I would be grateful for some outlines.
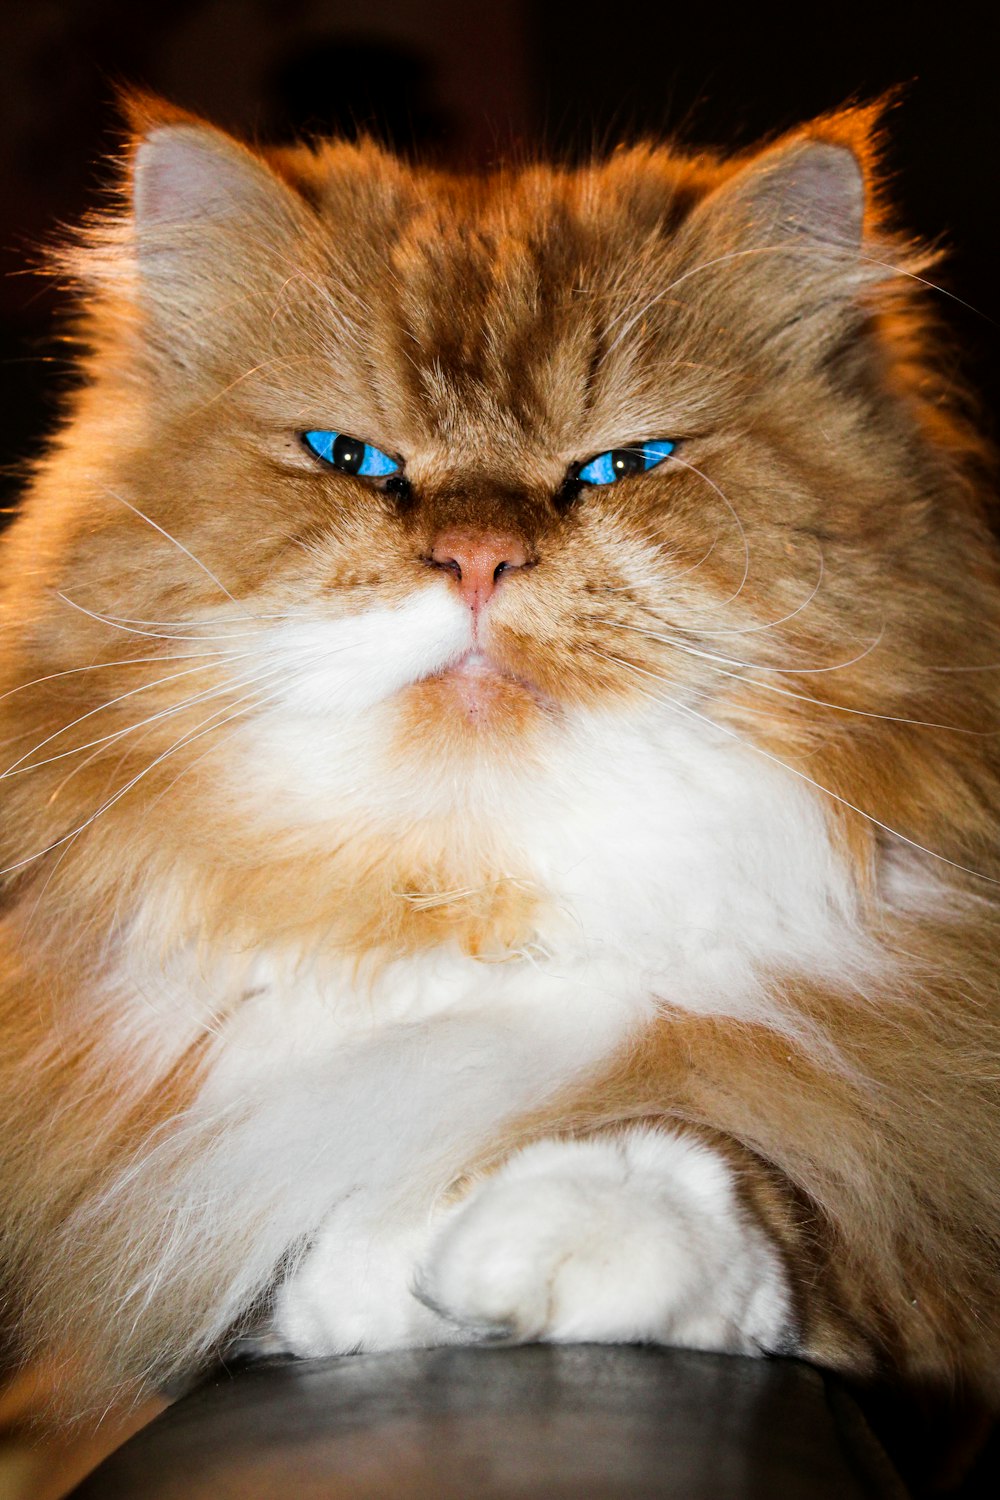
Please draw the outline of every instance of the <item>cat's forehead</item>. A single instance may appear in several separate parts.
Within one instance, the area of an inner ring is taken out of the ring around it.
[[[309,189],[322,221],[336,275],[353,281],[367,324],[364,334],[374,358],[383,360],[432,426],[448,437],[460,429],[489,429],[498,442],[545,430],[556,443],[590,442],[589,433],[621,439],[634,419],[622,408],[626,391],[634,402],[640,397],[644,378],[634,367],[643,350],[625,325],[670,279],[673,232],[705,189],[706,169],[658,151],[628,153],[593,168],[571,172],[538,166],[474,177],[405,170],[389,157],[333,154],[314,167]]]
[[[495,342],[530,325],[541,336],[549,325],[562,327],[575,308],[582,318],[627,296],[649,276],[650,261],[669,258],[671,235],[701,191],[704,174],[660,151],[623,154],[622,159],[575,172],[539,166],[476,176],[396,169],[380,193],[371,195],[351,222],[349,235],[372,243],[388,281],[399,290],[406,311],[427,334],[443,314],[454,332],[454,311],[464,308],[471,331],[476,320]],[[346,231],[337,176],[329,180],[322,210],[335,241]]]
[[[490,171],[464,173],[408,164],[370,144],[327,143],[318,149],[292,148],[269,152],[269,160],[331,221],[343,226],[361,223],[406,232],[413,226],[446,236],[453,244],[467,236],[470,251],[508,235],[551,246],[554,234],[567,231],[632,235],[639,229],[662,229],[679,220],[727,171],[726,165],[708,154],[686,155],[662,145],[635,146],[584,166],[570,167],[544,163],[504,164]]]

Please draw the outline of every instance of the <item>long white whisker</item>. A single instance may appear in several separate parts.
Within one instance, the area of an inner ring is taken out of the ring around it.
[[[258,634],[256,630],[223,632],[213,636],[205,635],[186,635],[175,633],[170,634],[134,628],[117,620],[113,617],[103,615],[84,606],[57,589],[56,596],[66,604],[97,622],[131,635],[173,641],[189,641],[198,643],[213,639],[228,640]],[[226,623],[222,621],[216,623]]]
[[[652,307],[666,298],[688,279],[715,266],[736,260],[761,255],[787,253],[793,247],[791,241],[780,244],[750,247],[711,258],[689,269],[664,288],[660,289],[629,316],[627,309],[610,321],[609,332],[626,316],[627,321],[602,355],[600,363],[604,362]],[[864,253],[858,248],[844,246],[845,258],[854,263],[874,265],[910,280],[959,304],[975,315],[996,326],[995,320],[954,293],[911,270]],[[800,242],[793,246],[797,253],[806,247]]]
[[[141,720],[86,743],[27,766],[16,774],[25,774],[41,766],[91,750],[93,752],[70,771],[50,794],[50,800],[55,800],[69,781],[96,758],[102,746],[113,744],[195,706],[226,695],[249,682],[265,682],[287,673],[287,665],[281,661],[269,667],[233,678],[186,698]],[[297,667],[299,673],[318,659],[320,664],[337,651],[326,648],[320,648],[310,654],[305,664]],[[237,660],[243,660],[255,653],[241,653]]]
[[[782,697],[794,697],[802,703],[816,703],[817,708],[831,708],[839,714],[856,714],[860,718],[879,718],[889,724],[912,724],[918,729],[945,729],[956,735],[971,735],[976,739],[993,739],[1000,730],[992,729],[966,729],[960,724],[942,724],[928,718],[908,718],[903,714],[878,714],[869,708],[850,708],[844,703],[833,703],[823,697],[812,697],[807,693],[798,693],[790,687],[778,687],[777,682],[757,682],[745,672],[731,672],[722,666],[708,666],[710,671],[756,688],[763,693],[778,693]],[[633,663],[626,663],[638,672],[645,672],[645,667],[638,667]],[[652,677],[658,673],[648,672]]]
[[[795,776],[821,793],[915,850],[959,871],[992,884],[1000,885],[999,880],[973,868],[965,866],[919,843],[785,761],[711,718],[666,695],[636,688],[654,701],[663,703],[690,716]],[[650,675],[632,664],[614,657],[604,657],[642,675]],[[605,653],[594,651],[600,657]]]
[[[707,550],[697,562],[682,570],[675,572],[671,572],[670,579],[672,583],[697,571],[706,563],[718,544],[719,539],[718,533]]]
[[[682,570],[670,573],[670,582],[672,583],[697,571],[708,561],[718,542],[717,535],[707,550],[697,562]],[[653,578],[640,580],[619,586],[607,586],[601,591],[609,594],[613,593],[633,591],[638,587],[654,588],[662,584],[662,578]],[[651,543],[659,551],[659,544]]]
[[[877,638],[854,657],[832,665],[823,667],[804,667],[793,664],[776,666],[733,658],[698,648],[678,638],[621,621],[603,620],[598,622],[610,628],[624,629],[675,648],[694,657],[727,666],[744,667],[756,671],[784,675],[794,674],[807,675],[816,675],[843,670],[863,660],[881,645],[885,630],[884,624]]]
[[[698,687],[662,672],[639,666],[626,658],[610,653],[603,653],[603,659],[616,663],[655,682],[661,682],[695,695],[701,701],[711,700],[714,696],[708,687]],[[755,708],[755,715],[759,718],[769,718],[783,723],[787,721],[784,715],[764,709]],[[588,650],[591,654],[602,655],[594,646],[587,646],[583,649]]]
[[[141,626],[172,626],[217,628],[218,624],[240,623],[251,620],[261,620],[265,621],[282,620],[295,617],[291,611],[264,613],[248,613],[237,615],[229,613],[221,620],[201,620],[196,617],[187,619],[149,619],[138,617],[130,617],[107,613],[100,617],[107,622]]]
[[[91,753],[62,779],[50,795],[49,800],[54,801],[62,792],[66,785],[98,757],[103,746],[119,742],[137,734],[140,741],[144,736],[138,733],[201,704],[225,697],[234,690],[252,682],[259,683],[272,680],[276,676],[282,676],[285,670],[284,665],[279,664],[233,678],[197,694],[192,695],[165,709],[99,739],[38,763],[45,764],[91,749]],[[116,770],[129,752],[128,748],[116,761]],[[226,707],[224,703],[219,712],[223,712]],[[26,770],[36,769],[33,765]]]
[[[754,688],[843,713],[876,720],[951,732],[978,738],[992,738],[1000,731],[976,730],[942,722],[921,720],[906,716],[881,713],[847,706],[820,699],[771,683],[758,682],[744,674],[716,666],[709,669],[724,676],[741,681]]]
[[[89,672],[124,666],[206,658],[215,658],[229,654],[216,650],[211,650],[206,652],[169,654],[142,657],[125,657],[63,670],[41,676],[0,693],[0,701],[15,694],[50,681]]]
[[[217,748],[217,743],[213,743],[186,765],[178,774],[157,796],[149,806],[154,808],[170,790],[202,760]],[[279,695],[282,689],[278,687],[258,698],[256,702],[220,721],[214,728],[219,729],[231,722],[245,717],[252,707],[259,707],[269,702]],[[202,737],[198,734],[195,738]]]
[[[73,830],[55,840],[43,849],[0,870],[1,877],[36,861],[79,836],[160,764],[185,745],[211,731],[213,720],[235,704],[229,704],[215,711],[191,731],[182,736],[127,782]],[[243,702],[255,696],[252,691],[235,702]]]
[[[925,670],[940,673],[952,674],[1000,671],[1000,662],[993,662],[980,665],[937,665],[925,664]]]
[[[104,492],[121,503],[180,550],[185,555],[234,603],[238,602],[225,586],[212,571],[181,542],[158,523],[148,516],[132,502],[113,489],[104,486]]]
[[[736,511],[720,487],[704,473],[693,465],[671,452],[664,461],[669,464],[676,464],[689,470],[705,482],[717,494],[729,511],[739,532],[744,552],[744,566],[742,578],[735,592],[728,598],[722,601],[722,605],[728,605],[738,598],[746,584],[750,568],[750,551],[745,529]]]
[[[663,300],[691,277],[717,265],[757,255],[787,251],[789,246],[783,245],[757,246],[717,256],[688,269],[666,287],[659,290],[642,305],[627,321],[601,357],[600,364],[606,360],[652,307]],[[628,314],[624,311],[610,322],[609,331]]]
[[[819,556],[819,574],[816,582],[807,598],[785,615],[775,620],[742,627],[698,627],[699,632],[711,635],[740,636],[765,632],[775,629],[793,619],[805,611],[819,593],[824,577],[824,557],[821,549]],[[671,581],[675,575],[671,575]]]
[[[282,689],[277,688],[256,698],[256,702],[230,715],[211,727],[216,730],[223,728],[226,724],[245,717],[253,706],[259,707],[277,697]],[[211,753],[217,748],[217,744],[213,744],[190,762],[183,769],[158,795],[150,806],[155,807],[183,776],[187,774],[207,755]],[[336,654],[336,650],[332,651],[326,649],[312,654],[312,660],[302,664],[298,664],[295,670],[300,674],[305,669],[317,664],[316,657],[320,668],[331,654]],[[193,735],[189,743],[211,731],[201,730],[199,725],[200,732]],[[256,680],[260,682],[273,675],[273,671],[262,675]],[[251,698],[253,694],[247,694],[244,698]],[[245,701],[238,698],[237,703]],[[183,745],[183,740],[177,743]]]
[[[894,274],[916,282],[927,289],[948,298],[993,326],[998,326],[996,320],[975,306],[944,287],[908,269],[866,254],[858,254],[857,259],[864,263],[874,265],[890,271]]]
[[[266,369],[287,367],[305,362],[312,355],[301,355],[297,356],[276,356],[260,362],[231,381],[196,409],[199,414],[203,413],[246,380]],[[289,277],[285,285],[293,278]]]
[[[317,281],[286,255],[280,253],[273,244],[262,241],[257,237],[250,237],[250,242],[255,244],[281,265],[289,268],[291,273],[280,288],[275,310],[280,302],[281,297],[292,281],[300,280],[317,292],[323,300],[339,330],[340,336],[362,353],[366,352],[357,327],[345,315],[329,289]],[[364,302],[356,293],[347,288],[340,287],[341,294],[350,297],[363,312],[367,312]]]
[[[41,749],[89,718],[137,695],[217,665],[219,656],[224,655],[226,660],[243,659],[255,653],[212,653],[213,660],[200,666],[188,668],[148,683],[144,683],[92,708],[47,736],[0,773],[0,780],[6,779]],[[24,769],[32,770],[64,755],[77,753],[103,741],[96,740],[75,749],[33,764]],[[104,740],[115,738],[115,734],[103,737]],[[119,729],[116,734],[125,732]]]

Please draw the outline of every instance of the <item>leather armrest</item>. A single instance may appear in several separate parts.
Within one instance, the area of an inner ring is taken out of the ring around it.
[[[814,1369],[790,1360],[754,1360],[673,1350],[609,1346],[438,1349],[257,1365],[218,1375],[171,1407],[117,1451],[73,1492],[73,1500],[207,1500],[212,1497],[372,1500],[530,1500],[637,1500],[655,1496],[681,1500],[901,1500],[906,1490],[847,1392]]]

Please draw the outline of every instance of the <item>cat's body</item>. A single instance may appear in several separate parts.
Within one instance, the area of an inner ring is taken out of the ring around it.
[[[984,521],[979,448],[939,385],[902,251],[864,206],[865,119],[848,115],[735,164],[638,150],[577,173],[535,168],[472,180],[408,170],[368,146],[252,155],[203,126],[164,117],[145,122],[134,159],[135,214],[102,227],[76,261],[89,286],[87,381],[5,544],[0,720],[9,769],[4,784],[2,1266],[14,1359],[86,1360],[88,1402],[191,1369],[250,1327],[303,1354],[495,1337],[653,1339],[715,1349],[796,1351],[834,1366],[997,1399],[1000,1141],[998,1137],[998,560]]]

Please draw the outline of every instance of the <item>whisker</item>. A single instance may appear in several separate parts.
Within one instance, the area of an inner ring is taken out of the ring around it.
[[[254,653],[246,652],[241,654],[211,653],[214,659],[202,666],[188,668],[176,673],[172,673],[148,683],[144,683],[96,706],[47,736],[0,773],[0,780],[6,779],[14,773],[39,750],[91,717],[135,696],[201,671],[217,664],[219,656],[224,656],[226,660],[244,659]],[[102,741],[97,740],[24,768],[31,770],[67,755],[76,753]],[[116,736],[111,735],[103,737],[104,741]],[[164,709],[160,714],[171,712]],[[126,731],[118,730],[117,735]]]
[[[697,571],[706,563],[718,544],[719,538],[718,533],[708,548],[698,562],[682,570],[675,572],[671,572],[670,577],[671,582],[689,575]]]
[[[34,862],[78,837],[160,764],[185,745],[212,731],[212,720],[236,705],[230,704],[217,710],[192,730],[183,735],[126,783],[74,829],[52,842],[42,850],[13,863],[0,870],[0,878]],[[254,691],[235,701],[243,702],[254,697]]]
[[[772,621],[739,627],[698,627],[699,633],[714,635],[736,635],[740,636],[770,631],[786,623],[804,612],[817,596],[823,583],[825,570],[822,548],[819,554],[819,573],[815,584],[806,599],[785,615]]]
[[[730,512],[740,535],[744,554],[744,566],[742,578],[734,594],[721,602],[722,606],[730,604],[741,594],[749,576],[750,564],[750,550],[745,530],[736,511],[720,487],[702,471],[671,452],[664,461],[669,464],[675,463],[689,470],[703,480],[719,497]]]
[[[660,289],[632,314],[609,346],[602,355],[599,364],[603,363],[621,343],[628,334],[656,304],[662,301],[687,280],[699,273],[721,264],[757,255],[787,251],[790,246],[784,244],[751,247],[717,256],[688,269],[667,286]],[[626,310],[610,321],[608,332],[628,314]]]
[[[15,694],[50,681],[89,672],[124,666],[223,656],[228,653],[213,650],[209,652],[169,654],[141,657],[126,657],[90,664],[43,675],[0,693],[0,701]]]
[[[165,626],[176,625],[190,628],[195,627],[216,628],[218,624],[239,623],[250,620],[261,620],[268,621],[294,618],[293,612],[286,612],[232,614],[228,613],[219,620],[201,620],[197,617],[185,619],[148,619],[140,617],[130,617],[107,613],[101,617],[108,622],[144,626],[160,625]]]
[[[653,701],[662,703],[688,715],[712,729],[722,734],[793,775],[842,806],[864,818],[873,825],[917,851],[961,872],[991,884],[1000,885],[1000,880],[951,859],[919,843],[797,768],[708,716],[701,714],[669,696],[637,688],[642,693]],[[620,664],[642,675],[642,670],[623,660]],[[603,654],[590,648],[598,656]]]
[[[724,676],[741,681],[761,691],[769,692],[833,710],[837,712],[883,721],[946,731],[978,738],[993,738],[1000,730],[977,730],[936,721],[927,721],[905,716],[888,714],[851,707],[820,699],[769,683],[758,682],[742,673],[737,673],[716,666],[709,669]]]
[[[208,755],[214,752],[218,747],[218,741],[207,747],[187,764],[148,805],[148,810],[152,811],[168,793]],[[262,694],[254,704],[250,704],[213,727],[217,729],[223,728],[226,724],[246,717],[254,707],[261,707],[279,695],[280,689],[274,689],[269,693]],[[224,736],[225,740],[231,736]]]
[[[925,664],[925,669],[932,672],[953,674],[1000,671],[1000,662],[994,662],[979,665],[975,664],[963,665],[937,665]]]
[[[691,656],[729,666],[743,667],[757,671],[776,674],[820,675],[845,669],[858,663],[874,652],[882,642],[885,632],[884,623],[877,638],[855,656],[835,664],[821,667],[807,667],[791,664],[778,666],[733,658],[698,648],[683,640],[621,621],[601,620],[600,623],[610,628],[624,629],[676,648]]]
[[[941,730],[982,738],[993,738],[999,731],[982,731],[934,721],[925,721],[905,716],[887,714],[855,708],[824,700],[770,683],[759,682],[743,673],[734,672],[711,664],[709,670],[728,678],[742,682],[761,691],[769,692],[843,713],[882,721]],[[630,663],[635,670],[644,670]]]
[[[103,491],[122,504],[180,550],[186,556],[234,603],[238,602],[225,586],[212,571],[181,542],[158,523],[148,516],[132,502],[116,491],[108,487],[103,487]]]
[[[148,731],[155,724],[191,708],[200,702],[206,703],[219,698],[225,698],[230,692],[251,682],[260,683],[270,681],[276,676],[283,676],[284,664],[278,664],[256,674],[252,673],[229,681],[203,693],[188,698],[166,711],[127,727],[106,738],[107,741],[121,740],[139,731]],[[101,753],[100,747],[104,741],[94,741],[97,748],[63,778],[49,796],[49,803],[55,801],[72,779],[96,759]],[[109,775],[109,781],[134,747],[134,743],[119,756]],[[228,705],[224,703],[216,713],[224,713]],[[138,742],[145,738],[144,734],[138,734]]]
[[[994,327],[998,326],[997,321],[982,310],[943,286],[904,267],[864,254],[859,254],[858,259],[862,262],[880,267],[917,283],[929,290],[953,301]]]
[[[788,253],[791,245],[787,243],[755,246],[713,257],[690,268],[665,287],[660,289],[631,314],[627,308],[610,321],[608,333],[624,318],[628,320],[601,356],[600,365],[604,362],[651,309],[666,298],[688,279],[721,264],[755,256]],[[955,302],[993,326],[997,326],[996,320],[948,289],[905,267],[863,252],[860,248],[844,247],[845,259],[852,263],[872,265],[914,282]],[[808,248],[806,244],[800,242],[795,245],[796,254]],[[830,248],[816,246],[816,253],[828,254]]]
[[[250,236],[250,243],[255,244],[277,263],[289,268],[290,272],[282,286],[275,307],[275,312],[286,289],[294,280],[300,280],[317,292],[322,299],[338,329],[339,337],[349,343],[357,350],[364,353],[364,345],[357,327],[344,313],[328,287],[322,285],[286,255],[277,250],[273,243],[264,242],[258,237]],[[342,295],[353,301],[364,314],[367,310],[361,297],[350,289],[342,286],[338,289]]]
[[[276,356],[260,362],[234,379],[194,410],[198,413],[203,413],[246,380],[267,369],[284,368],[306,362],[312,355],[299,355],[297,356]]]
[[[164,640],[202,642],[213,639],[228,640],[244,636],[258,634],[258,631],[232,631],[227,633],[221,632],[215,635],[186,635],[175,633],[168,634],[161,632],[139,629],[120,622],[113,617],[103,615],[82,605],[57,589],[56,596],[68,605],[97,622],[131,635]],[[215,623],[226,623],[222,621]]]
[[[158,795],[150,805],[151,808],[156,806],[159,802],[177,783],[185,775],[207,755],[217,747],[210,746],[186,766]],[[322,667],[326,659],[335,652],[327,650],[318,653],[320,659],[296,665],[296,675],[301,675],[304,670],[309,670],[314,666]],[[281,687],[262,696],[255,706],[259,707],[280,695]],[[249,711],[249,707],[231,718],[236,719],[243,717]],[[215,728],[222,727],[229,720],[225,720]]]
[[[663,584],[661,577],[643,579],[618,586],[604,586],[601,592],[609,594],[631,591],[638,587],[655,588]],[[698,571],[707,561],[718,543],[718,534],[707,550],[697,562],[682,570],[670,573],[670,583]],[[648,543],[658,554],[662,553],[662,545],[647,536]]]
[[[590,653],[600,655],[605,660],[616,663],[638,674],[648,677],[653,681],[665,683],[669,686],[681,689],[701,701],[710,701],[715,695],[706,687],[696,686],[652,669],[639,666],[625,658],[613,653],[602,653],[592,646],[584,646]],[[787,722],[785,716],[765,709],[756,708],[755,713],[758,718],[768,718],[780,723]]]
[[[279,662],[270,667],[234,678],[186,698],[138,722],[24,768],[23,774],[46,764],[91,750],[90,754],[62,779],[48,797],[50,803],[56,799],[70,781],[96,759],[102,746],[112,744],[197,705],[225,695],[249,682],[261,682],[287,674],[287,664]],[[309,669],[318,660],[319,666],[339,649],[319,648],[297,667],[298,672]],[[242,660],[254,653],[242,653],[237,659]],[[119,757],[119,765],[124,757]]]

